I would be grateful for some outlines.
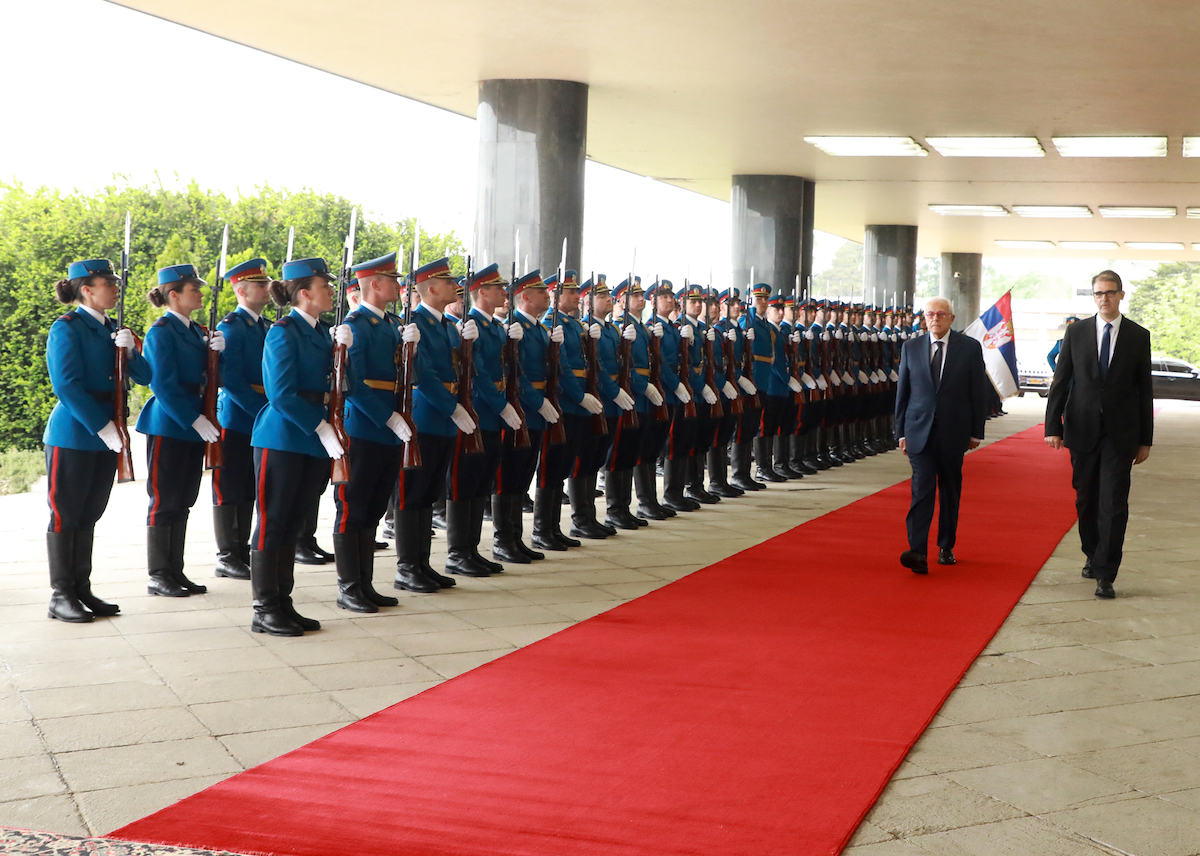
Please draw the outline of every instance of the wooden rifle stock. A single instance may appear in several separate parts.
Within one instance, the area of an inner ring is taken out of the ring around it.
[[[402,342],[397,349],[395,358],[397,369],[396,398],[396,409],[411,430],[411,439],[404,443],[402,458],[402,469],[414,469],[423,466],[417,436],[417,431],[412,415],[413,388],[416,380],[416,344]]]
[[[742,375],[754,383],[754,366],[753,341],[743,338],[743,356]],[[749,397],[753,408],[761,408],[761,402],[760,395],[757,391]],[[746,330],[753,329],[753,319],[747,314],[747,321]]]
[[[472,403],[474,370],[473,361],[473,342],[464,337],[459,340],[459,370],[458,403],[476,424],[476,430],[467,435],[460,432],[463,449],[466,454],[482,454],[484,450],[478,416]]]
[[[584,329],[583,349],[586,363],[585,390],[603,404],[599,388],[599,372],[598,345],[597,341],[591,338],[590,329]],[[593,434],[597,436],[607,436],[609,432],[606,418],[603,412],[593,415],[591,421]],[[591,323],[597,323],[594,316],[594,284],[589,291],[589,328]]]
[[[333,350],[333,381],[330,396],[328,421],[335,433],[337,439],[345,452],[340,458],[332,459],[331,480],[334,485],[344,484],[350,482],[350,470],[348,457],[349,441],[344,428],[343,418],[344,402],[344,393],[346,385],[346,371],[347,349],[346,345],[336,344]]]
[[[129,432],[127,427],[128,409],[127,401],[128,379],[127,351],[123,348],[117,346],[115,360],[113,421],[122,444],[122,449],[118,456],[117,478],[119,483],[134,481],[134,474]]]
[[[219,386],[220,353],[209,348],[207,352],[206,379],[203,403],[203,414],[210,423],[220,431],[217,409]],[[223,466],[223,455],[221,442],[219,438],[216,442],[205,442],[205,468],[212,469]],[[209,330],[201,326],[207,341],[215,331],[214,323]],[[216,294],[213,294],[213,314],[215,315]]]
[[[702,348],[705,364],[705,384],[716,393],[716,402],[710,406],[710,419],[721,419],[724,415],[724,410],[721,400],[721,393],[715,382],[715,356],[712,341],[711,343],[705,334],[703,341]]]
[[[679,353],[678,374],[681,384],[687,386],[687,380],[690,376],[691,362],[690,352],[691,342],[681,336],[680,341]],[[692,395],[684,405],[683,418],[694,418],[697,414],[694,395]],[[681,313],[677,326],[681,330],[686,321],[682,320],[684,317]],[[693,334],[697,334],[698,330],[693,330]]]
[[[727,380],[738,390],[736,382],[733,378],[733,374],[736,369],[735,352],[734,343],[726,338],[722,330],[721,344],[724,364],[727,368]],[[734,415],[740,415],[745,411],[740,390],[730,403],[730,412]],[[726,315],[727,326],[732,327]]]
[[[651,404],[651,413],[653,421],[658,422],[667,421],[669,417],[668,409],[665,403],[665,393],[661,377],[662,356],[661,351],[661,340],[652,333],[650,337],[649,354],[649,384],[657,389],[664,403],[657,405]]]
[[[520,427],[514,431],[515,448],[529,448],[532,444],[526,416],[519,395],[519,380],[521,376],[521,368],[519,356],[519,341],[507,338],[502,352],[506,361],[505,382],[505,391],[507,403],[512,407],[521,420]],[[510,318],[514,312],[510,307]],[[506,323],[510,320],[506,318]]]
[[[560,345],[551,341],[547,351],[547,365],[545,386],[543,391],[545,397],[559,414],[559,420],[552,424],[548,424],[547,431],[549,435],[549,442],[554,445],[566,443],[565,427],[563,423],[563,413],[559,403],[558,387],[561,369],[560,362]]]
[[[619,350],[619,368],[618,385],[626,394],[633,398],[631,378],[633,371],[633,362],[632,343],[624,338],[625,331],[628,327],[628,321],[621,330],[622,335]],[[620,415],[619,427],[623,429],[630,429],[637,428],[639,424],[636,408],[631,408],[628,410],[622,411]]]

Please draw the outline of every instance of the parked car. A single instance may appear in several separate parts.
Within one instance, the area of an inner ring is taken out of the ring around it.
[[[1152,361],[1152,382],[1154,397],[1166,399],[1200,400],[1200,369],[1184,360],[1171,358],[1155,357]]]
[[[1027,392],[1034,392],[1043,397],[1047,396],[1053,377],[1053,373],[1049,368],[1048,364],[1032,365],[1025,364],[1018,361],[1018,371],[1019,395],[1023,396]]]

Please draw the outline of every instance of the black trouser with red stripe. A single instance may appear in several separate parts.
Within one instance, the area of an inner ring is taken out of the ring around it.
[[[447,473],[446,488],[446,498],[451,501],[466,501],[492,495],[501,457],[501,431],[484,431],[480,429],[479,433],[483,444],[483,452],[479,454],[468,454],[465,450],[465,436],[460,433],[457,438]]]
[[[250,435],[228,429],[221,429],[222,466],[213,470],[211,485],[214,505],[239,505],[255,502],[255,464]]]
[[[787,405],[787,396],[779,396],[767,395],[763,397],[764,405],[760,422],[759,436],[765,438],[775,437],[779,434]]]
[[[753,399],[746,397],[743,401],[744,408],[741,416],[738,420],[732,442],[739,444],[751,442],[757,435],[761,427],[762,407],[751,406]],[[760,402],[766,398],[765,393],[759,393]]]
[[[669,459],[688,457],[694,451],[699,429],[699,417],[685,417],[686,404],[675,404],[670,406],[671,419],[666,445],[666,454]]]
[[[617,430],[618,416],[605,416],[604,420],[608,430],[604,436],[594,432],[592,422],[593,417],[588,417],[588,430],[581,441],[580,450],[570,477],[577,478],[595,474],[605,465]]]
[[[506,429],[501,431],[501,454],[496,479],[495,492],[499,495],[526,495],[536,473],[543,436],[543,431],[529,430],[530,446],[526,448],[515,448],[515,432]]]
[[[347,452],[350,468],[350,483],[335,486],[334,495],[336,507],[333,533],[338,534],[361,530],[374,531],[385,512],[395,487],[401,461],[402,446],[382,443],[350,437]]]
[[[714,445],[719,420],[715,420],[710,416],[711,410],[709,405],[701,403],[698,407],[700,414],[695,421],[696,427],[693,448],[694,456],[703,458]]]
[[[57,532],[75,530],[91,530],[102,516],[107,506],[118,462],[118,454],[109,450],[92,451],[50,446],[45,446],[45,455],[48,484],[47,500],[51,513],[47,532]]]
[[[668,419],[657,422],[647,415],[642,432],[638,463],[646,463],[655,464],[659,456],[663,453],[671,431],[672,423],[670,406],[668,406]]]
[[[147,462],[149,475],[146,482],[149,504],[147,519],[147,526],[167,526],[187,520],[190,509],[197,500],[203,469],[205,444],[200,441],[190,441],[156,435],[147,435]]]
[[[714,447],[720,449],[725,448],[734,438],[738,427],[744,415],[733,413],[731,403],[725,403],[725,414],[717,425]]]
[[[611,431],[611,439],[605,464],[607,471],[614,472],[632,469],[638,462],[645,430],[650,423],[649,412],[638,412],[638,427],[632,428],[622,426],[623,417],[617,417]]]
[[[254,550],[269,551],[293,548],[303,529],[308,514],[328,485],[331,473],[330,459],[275,449],[254,448],[254,456],[257,472],[257,523],[251,542]]]
[[[560,444],[550,444],[549,439],[550,433],[549,429],[542,434],[541,453],[538,469],[538,488],[561,487],[562,481],[571,475],[585,435],[590,434],[589,416],[564,413],[562,417],[567,442]]]
[[[400,468],[396,482],[396,507],[398,511],[432,508],[434,501],[445,491],[446,473],[454,452],[456,436],[444,436],[419,431],[417,438],[422,462],[422,467],[406,470]]]

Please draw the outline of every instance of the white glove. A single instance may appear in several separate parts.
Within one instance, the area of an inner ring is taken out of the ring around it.
[[[207,443],[215,442],[219,440],[220,434],[217,428],[203,415],[199,415],[193,422],[191,427],[198,433],[203,441]]]
[[[821,340],[824,342],[828,342],[830,339],[830,334],[826,331],[821,333]]]
[[[603,328],[601,324],[597,323],[592,323],[588,328],[588,334],[591,339],[598,340],[601,338]]]
[[[349,348],[353,343],[353,331],[349,324],[342,324],[331,329],[331,337],[336,345],[344,345]]]
[[[842,380],[848,385],[854,385],[854,379],[852,375],[847,371],[842,374]]]
[[[874,343],[879,341],[879,335],[876,333],[871,333],[870,336],[870,341]]]
[[[705,402],[711,406],[717,403],[718,399],[716,394],[713,389],[706,384],[701,391],[701,395]]]
[[[650,330],[656,338],[662,338],[664,335],[664,327],[662,322],[657,322],[649,326]]]
[[[679,399],[680,403],[686,404],[691,401],[691,394],[681,381],[678,385],[675,391],[675,396]]]
[[[747,327],[744,334],[747,341],[754,341],[755,337],[755,331],[753,327]]]
[[[797,392],[797,393],[802,391],[802,384],[793,377],[789,377],[787,385],[792,392]]]
[[[706,329],[705,334],[706,340],[713,343],[716,339],[716,330],[711,327]]]
[[[737,342],[737,331],[732,328],[725,332],[725,338],[732,342]]]
[[[316,428],[315,432],[327,453],[333,459],[340,459],[345,454],[344,450],[336,436],[334,429],[326,420],[322,419]]]
[[[549,334],[550,341],[555,343],[560,344],[564,341],[564,334],[562,326],[556,326]]]
[[[830,383],[836,387],[840,387],[842,382],[840,376],[835,372],[830,374]]]
[[[823,376],[816,377],[817,388],[822,391],[826,390],[829,387]]]
[[[655,406],[659,406],[663,404],[664,399],[658,388],[652,385],[647,385],[645,393],[649,402]]]
[[[899,378],[897,373],[894,369],[889,372],[889,379],[894,382],[898,382]]]
[[[523,338],[524,330],[520,324],[515,322],[506,326],[507,337],[515,341],[519,341]]]
[[[460,324],[460,335],[463,340],[468,341],[473,341],[477,339],[479,334],[476,322],[472,319],[468,319]]]
[[[412,438],[412,431],[407,422],[399,412],[393,412],[386,422],[386,426],[400,439],[404,442],[409,442]]]
[[[136,341],[132,331],[127,328],[123,328],[110,335],[117,347],[124,348],[132,354],[136,348]]]
[[[521,426],[521,420],[520,416],[515,409],[510,403],[506,403],[505,407],[500,411],[499,416],[512,430],[518,430]]]
[[[860,369],[858,372],[858,381],[865,384],[869,382],[869,379],[865,372]]]
[[[808,341],[812,341],[814,337],[813,331],[809,330],[805,330],[803,334],[804,339]]]
[[[461,404],[457,404],[455,409],[450,418],[462,433],[467,434],[473,434],[477,427],[476,424]]]
[[[603,411],[603,405],[597,398],[589,393],[584,393],[579,405],[593,415],[600,415]]]
[[[223,333],[218,330],[210,331],[208,345],[209,349],[219,353],[224,351],[226,343]]]
[[[418,344],[422,335],[417,324],[414,323],[403,326],[402,341],[407,344]]]
[[[858,341],[858,337],[852,329],[848,333],[848,342],[854,342]]]
[[[694,328],[689,324],[685,323],[680,326],[680,335],[682,339],[690,341],[694,335]]]
[[[110,420],[97,433],[97,435],[111,451],[119,453],[123,448],[123,444],[114,422]],[[126,330],[123,332],[130,332]]]
[[[538,410],[539,413],[547,423],[554,424],[558,422],[560,418],[559,412],[548,399],[544,399]]]
[[[633,409],[634,405],[634,399],[625,390],[621,389],[612,401],[622,410],[628,411]]]
[[[842,331],[839,329],[834,331],[834,336],[837,340],[841,340],[842,338]]]
[[[817,388],[816,382],[808,372],[804,372],[799,380],[810,390]]]
[[[747,377],[743,376],[737,378],[737,385],[748,395],[753,395],[757,393],[757,389],[754,383]]]
[[[736,388],[729,382],[727,380],[721,390],[725,397],[731,400],[736,398],[738,394]]]
[[[637,337],[637,330],[633,324],[626,325],[621,337],[626,341],[635,341]]]
[[[801,333],[798,330],[788,335],[791,342],[798,344],[801,338]]]

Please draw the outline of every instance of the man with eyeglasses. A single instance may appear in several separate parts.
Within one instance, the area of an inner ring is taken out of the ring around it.
[[[912,470],[910,509],[906,519],[909,547],[901,556],[901,564],[918,574],[928,574],[927,548],[935,501],[940,493],[940,508],[937,539],[939,565],[956,565],[954,552],[962,482],[962,468],[964,453],[978,447],[983,439],[986,416],[986,391],[991,385],[987,378],[981,345],[977,340],[950,329],[954,318],[952,303],[941,297],[926,300],[924,316],[929,334],[907,340],[902,349],[895,410],[895,431],[900,450],[908,456]]]
[[[1122,559],[1124,537],[1129,516],[1128,499],[1132,466],[1147,460],[1153,440],[1153,398],[1151,382],[1151,344],[1149,331],[1120,314],[1120,303],[1124,295],[1121,277],[1112,270],[1104,270],[1091,280],[1098,315],[1073,323],[1066,329],[1047,401],[1044,442],[1053,449],[1070,449],[1081,545],[1086,558],[1081,576],[1096,581],[1095,596],[1106,599],[1115,598],[1113,586]]]

